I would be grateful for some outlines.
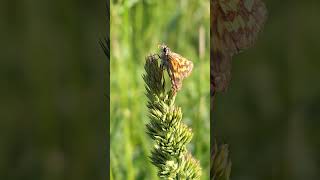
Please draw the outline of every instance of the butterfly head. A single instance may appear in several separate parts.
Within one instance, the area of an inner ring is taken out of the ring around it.
[[[162,45],[158,45],[158,48],[160,48],[162,56],[163,55],[168,56],[170,52],[170,49],[167,45],[163,44]]]

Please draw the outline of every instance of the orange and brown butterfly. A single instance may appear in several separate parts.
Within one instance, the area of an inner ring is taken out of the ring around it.
[[[211,26],[211,68],[210,78],[211,84],[211,92],[214,100],[214,92],[223,92],[227,89],[231,79],[231,68],[232,56],[253,45],[257,37],[258,32],[262,30],[267,14],[266,8],[264,4],[261,0],[211,0],[210,6]]]
[[[158,46],[161,49],[160,58],[162,61],[161,66],[167,69],[168,74],[171,80],[172,87],[174,91],[175,92],[176,92],[181,89],[183,79],[187,77],[191,74],[193,67],[193,62],[189,60],[178,54],[171,51],[169,47],[163,44]]]

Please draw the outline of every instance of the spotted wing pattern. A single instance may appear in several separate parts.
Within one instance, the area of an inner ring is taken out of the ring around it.
[[[211,81],[211,92],[213,97],[216,92],[225,92],[231,80],[231,72],[232,56],[253,45],[257,37],[258,32],[262,29],[267,16],[267,12],[264,3],[260,0],[211,0],[211,33],[211,71],[210,75]]]
[[[170,52],[168,56],[168,65],[169,65],[168,69],[167,69],[173,86],[175,89],[176,90],[180,90],[182,86],[182,80],[190,75],[192,71],[193,67],[193,63],[180,55],[176,53],[172,52]]]

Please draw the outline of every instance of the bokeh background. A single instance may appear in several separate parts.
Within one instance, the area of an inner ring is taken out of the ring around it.
[[[232,80],[231,85],[227,93],[218,95],[216,100],[215,125],[215,131],[219,140],[230,145],[232,164],[231,180],[238,180],[317,180],[320,176],[320,80],[320,70],[319,51],[320,45],[320,26],[319,22],[320,12],[320,1],[285,1],[269,0],[265,1],[269,14],[264,30],[258,37],[256,46],[238,55],[233,58]]]
[[[106,36],[106,1],[60,0],[37,0],[31,1],[5,0],[0,2],[0,100],[0,180],[7,180],[21,179],[26,180],[36,180],[107,179],[107,111],[106,84],[107,62],[106,57],[99,45],[98,40]]]
[[[182,107],[183,117],[183,121],[189,125],[193,130],[194,136],[189,146],[192,153],[200,162],[203,169],[203,179],[209,179],[210,144],[209,99],[210,92],[209,83],[209,38],[210,34],[209,19],[210,13],[209,1],[205,0],[197,1],[192,0],[166,1],[149,0],[145,1],[111,1],[111,32],[110,36],[111,44],[110,93],[111,110],[110,127],[110,135],[111,144],[110,155],[111,159],[110,164],[111,179],[158,179],[156,174],[157,170],[150,162],[149,157],[152,147],[152,141],[146,133],[145,125],[148,121],[144,83],[142,77],[144,70],[145,57],[151,53],[158,53],[158,44],[165,43],[174,51],[193,61],[194,67],[192,74],[183,81],[183,86],[176,99],[176,105]]]

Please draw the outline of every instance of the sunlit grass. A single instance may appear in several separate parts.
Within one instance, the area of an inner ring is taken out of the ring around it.
[[[203,174],[202,179],[209,179],[210,140],[209,103],[209,7],[209,1],[183,1],[147,1],[151,3],[136,1],[126,1],[122,3],[111,3],[111,43],[110,94],[111,108],[110,112],[111,116],[110,128],[111,138],[111,171],[114,179],[157,179],[156,173],[156,168],[150,163],[149,158],[152,142],[146,134],[145,124],[148,122],[144,83],[142,77],[145,57],[149,54],[158,52],[157,45],[164,42],[174,51],[193,61],[194,65],[194,69],[190,77],[186,78],[183,83],[182,91],[178,95],[176,101],[177,105],[182,107],[184,121],[193,129],[194,135],[193,139],[189,148],[194,155],[200,162],[203,169]],[[205,35],[200,42],[205,44],[205,52],[200,59],[199,54],[199,30],[201,26],[205,31]]]

